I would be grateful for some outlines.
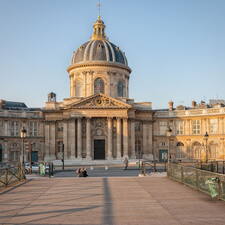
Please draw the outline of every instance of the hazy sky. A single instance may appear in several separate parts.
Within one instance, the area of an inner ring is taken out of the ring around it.
[[[168,100],[173,100],[176,105],[184,104],[189,106],[192,100],[208,100],[214,98],[225,98],[225,0],[102,0],[102,17],[106,25],[106,33],[110,41],[117,45],[125,52],[132,71],[130,82],[130,97],[138,101],[151,101],[154,108],[166,108]],[[48,93],[52,91],[57,94],[57,101],[69,97],[69,80],[66,70],[70,63],[73,51],[90,38],[92,31],[92,26],[98,16],[97,0],[0,0],[0,99],[25,102],[29,107],[43,107]]]

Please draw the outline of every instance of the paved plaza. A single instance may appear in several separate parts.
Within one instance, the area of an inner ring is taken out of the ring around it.
[[[179,183],[170,180],[165,176],[158,177],[150,176],[148,177],[93,177],[83,178],[71,177],[63,178],[59,177],[51,178],[46,177],[42,178],[30,179],[25,183],[2,191],[0,195],[0,224],[42,224],[46,225],[55,224],[65,224],[74,225],[80,224],[93,225],[97,224],[112,225],[140,225],[144,224],[149,225],[225,225],[225,203],[221,201],[212,201],[209,196],[194,190]]]

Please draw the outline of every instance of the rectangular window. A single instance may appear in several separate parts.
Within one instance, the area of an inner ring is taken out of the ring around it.
[[[29,124],[29,136],[34,137],[38,136],[38,123],[33,121],[30,121]]]
[[[217,133],[218,129],[218,120],[216,119],[210,119],[210,133],[215,134]]]
[[[136,132],[141,131],[141,123],[139,122],[135,122],[135,131],[138,131]]]
[[[4,121],[2,120],[0,120],[0,136],[4,136]]]
[[[167,121],[160,121],[159,124],[159,135],[166,135],[167,127],[168,126]]]
[[[19,122],[17,121],[9,121],[9,132],[10,136],[19,136]]]
[[[13,161],[18,161],[19,159],[19,152],[17,151],[11,151],[10,154],[10,160]]]
[[[192,120],[192,134],[197,134],[195,135],[200,134],[201,127],[200,124],[200,120]]]
[[[184,121],[178,120],[174,123],[176,123],[176,134],[179,135],[183,135],[184,133]]]

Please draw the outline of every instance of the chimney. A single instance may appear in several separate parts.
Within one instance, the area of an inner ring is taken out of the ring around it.
[[[168,104],[169,111],[172,111],[173,110],[173,106],[174,102],[173,101],[169,101]]]
[[[56,102],[56,94],[52,92],[48,94],[48,102]]]
[[[192,108],[195,108],[197,104],[196,101],[192,101]]]

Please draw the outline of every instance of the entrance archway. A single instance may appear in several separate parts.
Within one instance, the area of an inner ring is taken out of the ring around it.
[[[105,158],[105,140],[103,139],[95,139],[94,142],[94,160],[104,160]]]

